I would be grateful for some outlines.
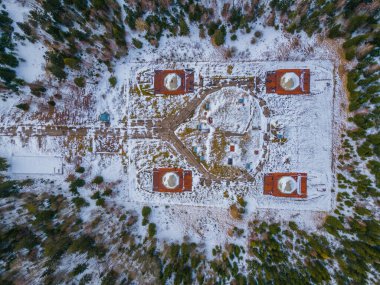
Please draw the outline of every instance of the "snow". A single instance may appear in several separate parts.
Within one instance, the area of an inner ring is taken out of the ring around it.
[[[26,39],[22,41],[17,41],[17,47],[16,47],[18,56],[22,59],[19,65],[16,69],[17,76],[23,79],[28,83],[31,83],[39,79],[43,79],[45,62],[44,56],[47,50],[45,46],[40,42],[32,43]],[[13,25],[14,31],[22,35],[23,35],[23,31],[18,27],[17,22],[23,22],[27,20],[29,14],[32,9],[32,3],[25,2],[21,2],[18,0],[8,0],[6,4],[6,8],[10,16],[14,20]]]
[[[45,73],[44,67],[45,65],[45,61],[44,56],[47,50],[42,43],[32,43],[28,41],[22,42],[24,43],[19,43],[17,47],[18,49],[18,55],[26,61],[21,61],[19,65],[16,70],[17,76],[25,80],[26,82],[31,83],[39,79],[43,79],[42,75]]]
[[[57,174],[62,175],[63,173],[62,157],[46,156],[12,156],[11,165],[11,172],[14,174],[50,174],[54,175]]]
[[[113,193],[106,203],[124,210],[140,213],[143,205],[152,207],[151,221],[157,224],[158,240],[181,241],[185,235],[192,241],[205,243],[207,250],[218,244],[229,242],[244,244],[247,239],[246,235],[239,239],[226,235],[227,230],[234,226],[246,229],[248,221],[255,219],[276,221],[295,220],[302,229],[316,230],[326,212],[331,210],[334,199],[333,189],[335,182],[334,150],[342,122],[341,103],[345,100],[336,69],[338,57],[316,38],[308,38],[303,34],[294,36],[257,22],[250,33],[237,31],[238,41],[231,41],[227,35],[225,47],[212,47],[209,38],[200,40],[198,27],[190,24],[190,37],[162,37],[157,49],[144,40],[144,49],[130,49],[128,57],[119,59],[111,72],[101,64],[96,64],[95,68],[100,77],[91,78],[83,91],[71,85],[56,86],[48,91],[49,97],[59,92],[64,99],[58,100],[53,114],[41,108],[44,99],[32,97],[22,98],[34,102],[27,114],[13,107],[18,99],[12,99],[0,106],[2,127],[18,126],[16,134],[11,136],[0,135],[0,155],[10,159],[13,155],[58,156],[65,158],[64,173],[73,174],[77,163],[87,168],[83,178],[89,181],[96,175],[102,175],[108,184],[112,184]],[[237,168],[244,168],[248,162],[252,165],[249,173],[255,180],[249,182],[242,179],[224,179],[207,185],[198,170],[179,154],[171,143],[159,139],[154,130],[163,118],[178,111],[189,101],[198,96],[199,75],[204,76],[204,86],[221,77],[221,81],[231,83],[244,77],[257,77],[264,81],[266,71],[286,68],[309,68],[311,72],[311,96],[281,96],[264,93],[262,84],[252,95],[241,85],[225,87],[208,95],[203,102],[212,101],[211,108],[205,118],[201,118],[204,111],[201,104],[188,121],[176,131],[177,136],[187,126],[195,126],[200,120],[211,129],[198,144],[190,135],[183,143],[190,149],[196,144],[207,160],[212,158],[212,140],[219,130],[241,133],[251,126],[249,142],[242,148],[239,137],[227,137],[227,147],[235,144],[235,152],[227,152]],[[269,172],[308,172],[308,199],[299,200],[263,196],[263,175]],[[154,69],[194,69],[196,89],[192,94],[173,96],[152,96]],[[190,170],[193,174],[193,191],[185,193],[152,193],[152,168],[170,165]],[[16,72],[29,82],[40,79],[45,80],[42,45],[25,42],[17,46],[26,62],[21,64]],[[81,210],[81,218],[87,222],[102,211],[90,197],[99,189],[92,185],[80,188],[80,193],[91,205]],[[247,202],[246,213],[242,221],[233,220],[228,213],[228,208],[240,194]],[[39,133],[48,125],[62,125],[78,129],[65,136],[43,136]],[[23,20],[29,8],[16,1],[8,1],[7,8],[18,22]],[[70,195],[64,175],[49,176],[62,190],[52,186],[50,190]],[[275,125],[287,140],[283,145],[272,140],[271,125]],[[106,111],[111,114],[111,126],[106,128],[98,122],[98,115]],[[228,59],[225,52],[227,47],[236,47],[236,54]],[[260,30],[264,35],[251,44],[254,32]],[[112,76],[117,76],[117,85],[112,89],[108,80]],[[146,236],[146,228],[139,226],[135,231],[142,236]],[[239,104],[233,94],[244,97],[244,106]],[[25,135],[30,126],[38,135]],[[264,116],[265,106],[271,111],[269,117]],[[128,37],[137,37],[136,33],[128,31]],[[208,116],[213,118],[213,124],[206,123]],[[264,140],[264,133],[270,134],[269,141]],[[80,128],[86,128],[86,132],[80,136]],[[42,190],[37,187],[31,190],[38,193]],[[227,72],[229,66],[233,66],[231,74]]]
[[[179,184],[179,175],[174,172],[167,172],[162,178],[162,182],[165,187],[169,189],[173,189],[177,187]]]
[[[288,90],[293,90],[297,88],[300,84],[300,80],[298,76],[293,72],[287,72],[281,77],[280,82],[281,85],[283,89]]]
[[[248,127],[255,110],[254,105],[255,103],[253,98],[242,89],[234,87],[226,87],[209,95],[206,99],[210,104],[210,111],[207,112],[207,117],[213,119],[212,128],[224,131],[238,133],[244,133]],[[200,106],[197,110],[197,115],[199,119],[204,111]],[[240,99],[244,100],[244,103],[239,103]]]
[[[197,108],[193,117],[177,130],[177,136],[187,127],[196,128],[199,122],[214,130],[204,135],[213,137],[215,130],[243,133],[251,123],[254,128],[253,140],[247,147],[252,153],[242,154],[242,150],[237,147],[235,153],[229,153],[223,162],[227,164],[227,157],[235,157],[238,167],[245,168],[247,163],[254,162],[250,173],[256,177],[255,182],[231,181],[225,184],[212,183],[211,187],[205,187],[193,182],[193,191],[176,196],[164,194],[152,193],[151,169],[163,165],[177,165],[185,169],[191,169],[195,178],[200,175],[196,169],[186,163],[186,159],[180,157],[170,144],[155,141],[139,140],[137,147],[131,147],[131,163],[134,170],[129,177],[135,187],[129,187],[129,198],[140,202],[149,201],[160,204],[207,205],[218,207],[227,207],[230,203],[223,195],[224,191],[234,192],[234,188],[246,188],[251,190],[243,192],[248,200],[255,199],[259,208],[319,210],[329,211],[331,207],[332,169],[332,147],[333,95],[334,85],[332,63],[326,60],[299,62],[263,62],[246,60],[246,62],[233,63],[233,71],[230,76],[227,72],[229,63],[203,62],[182,62],[175,68],[193,68],[196,75],[202,74],[205,86],[219,75],[227,82],[249,77],[260,77],[262,82],[267,71],[273,70],[273,65],[278,69],[304,68],[311,70],[311,95],[285,95],[267,94],[262,86],[255,94],[257,98],[247,95],[245,91],[236,87],[223,88],[208,95]],[[262,195],[263,174],[271,172],[308,172],[308,200],[291,200],[284,198],[275,198]],[[257,100],[264,100],[270,111],[270,121],[276,121],[282,128],[287,143],[281,144],[270,140],[266,147],[269,151],[265,154],[261,146],[265,143],[262,138],[267,131],[268,119],[262,114],[263,110],[258,105]],[[155,69],[167,69],[165,63],[133,63],[131,77],[141,79],[138,74],[144,69],[144,74],[152,74]],[[207,149],[212,139],[208,136],[203,144],[195,143],[192,133],[185,144],[191,150],[195,145],[199,147],[199,152]],[[151,163],[148,155],[154,156],[155,150],[168,151],[171,158]],[[146,120],[157,117],[146,112],[145,106],[141,104],[141,112]],[[204,112],[213,119],[213,123],[209,125],[201,119]],[[230,138],[227,145],[239,145],[239,138]],[[141,100],[141,95],[129,94],[130,102],[137,99]],[[193,93],[169,99],[179,101],[188,95],[192,99]],[[133,104],[130,112],[136,114],[139,110],[139,106]],[[203,107],[206,101],[210,103],[210,111],[205,111]],[[261,151],[259,155],[252,161],[254,149]],[[262,165],[263,170],[256,174],[257,164]],[[244,105],[237,101],[244,97]],[[284,164],[284,157],[289,161]],[[159,108],[159,113],[165,112]],[[220,192],[220,187],[225,190]]]
[[[173,91],[178,89],[181,85],[181,78],[175,73],[171,73],[167,75],[166,76],[164,80],[164,84],[166,88],[167,89]]]
[[[289,176],[285,176],[281,178],[280,179],[278,182],[278,188],[282,193],[286,193],[289,194],[296,190],[297,187],[297,183],[294,178],[293,178]]]
[[[334,92],[333,67],[329,61],[320,61],[313,64],[296,64],[303,68],[311,68],[311,95],[301,96],[297,95],[281,96],[268,94],[267,103],[271,111],[271,119],[280,122],[284,127],[284,134],[287,141],[284,145],[273,143],[269,145],[270,153],[269,162],[264,167],[264,172],[308,172],[308,201],[294,201],[294,207],[300,209],[329,211],[331,207],[331,190],[333,186],[332,151],[333,132],[332,128],[334,107],[333,96]],[[283,199],[276,199],[262,196],[259,200],[259,207],[289,208],[290,202]],[[283,162],[284,157],[288,157],[287,164]]]

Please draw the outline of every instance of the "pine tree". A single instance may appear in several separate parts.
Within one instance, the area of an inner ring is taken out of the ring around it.
[[[5,171],[7,170],[9,166],[6,159],[1,157],[0,158],[0,171]]]
[[[179,21],[180,30],[179,34],[180,36],[184,36],[188,35],[190,31],[189,32],[189,28],[184,18],[182,16]]]
[[[224,26],[223,26],[217,30],[214,34],[213,37],[213,41],[215,45],[219,46],[223,44],[224,44],[225,41],[226,31]]]

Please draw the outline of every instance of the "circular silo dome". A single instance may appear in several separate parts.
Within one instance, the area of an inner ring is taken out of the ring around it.
[[[288,72],[284,74],[283,75],[280,80],[280,84],[283,89],[289,91],[291,91],[295,89],[299,86],[300,83],[299,76],[293,72]]]
[[[178,89],[181,85],[181,77],[175,73],[170,73],[165,77],[164,82],[164,84],[165,88],[171,91],[174,91]]]
[[[165,187],[169,189],[175,189],[179,184],[179,179],[180,181],[178,174],[174,172],[169,172],[163,175],[162,182]]]
[[[280,178],[278,182],[278,188],[281,192],[285,194],[289,194],[295,191],[297,187],[297,183],[295,179],[289,176],[285,176],[281,178]]]

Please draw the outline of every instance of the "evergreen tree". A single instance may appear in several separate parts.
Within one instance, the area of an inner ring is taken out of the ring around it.
[[[215,32],[213,36],[213,40],[214,44],[218,46],[223,45],[225,41],[226,31],[225,26],[221,26],[221,28],[220,28]]]
[[[179,21],[180,32],[179,33],[180,36],[184,36],[188,35],[190,31],[189,32],[189,28],[184,18],[182,16]]]
[[[9,166],[6,159],[1,157],[0,158],[0,171],[5,171],[7,170]]]

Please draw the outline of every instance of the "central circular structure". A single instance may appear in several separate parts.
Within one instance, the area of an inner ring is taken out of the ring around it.
[[[297,183],[295,179],[289,176],[285,176],[281,178],[280,178],[278,182],[278,188],[281,192],[285,194],[289,194],[295,191],[297,187]]]
[[[260,114],[259,109],[255,102],[255,99],[247,93],[247,91],[237,87],[225,87],[212,93],[206,97],[205,102],[208,102],[211,107],[207,112],[207,116],[212,118],[212,123],[210,123],[213,127],[219,131],[225,132],[229,132],[237,134],[242,134],[247,130],[250,123],[256,126],[259,122],[260,118]],[[202,117],[204,113],[204,104],[198,110],[198,116]]]
[[[171,91],[174,91],[178,89],[181,85],[181,78],[178,74],[174,73],[168,73],[164,79],[164,84],[165,88]]]
[[[166,188],[170,189],[174,189],[179,186],[180,179],[178,174],[174,172],[169,172],[165,174],[164,174],[162,178],[162,183]]]
[[[280,80],[280,84],[283,89],[289,91],[291,91],[297,88],[300,84],[299,76],[293,72],[288,72],[284,74],[283,74]]]

